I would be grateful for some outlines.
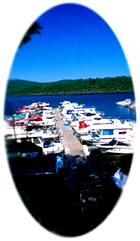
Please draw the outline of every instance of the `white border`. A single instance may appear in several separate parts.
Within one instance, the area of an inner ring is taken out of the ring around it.
[[[1,139],[0,154],[1,158],[0,163],[0,226],[1,230],[0,235],[1,240],[12,240],[16,241],[29,240],[39,240],[43,241],[47,238],[54,240],[62,239],[62,237],[51,234],[41,227],[36,222],[30,215],[21,201],[16,191],[10,175],[6,161],[3,139],[2,135],[3,131],[2,125],[3,109],[6,84],[8,77],[12,61],[17,47],[25,32],[34,20],[42,14],[43,12],[51,7],[61,3],[68,3],[69,1],[50,0],[26,0],[22,1],[16,0],[3,0],[0,4],[0,70],[1,92],[1,99],[2,101],[0,110],[1,124]],[[125,53],[127,53],[127,59],[134,82],[137,105],[138,108],[140,102],[140,98],[138,81],[140,81],[140,69],[139,65],[140,43],[140,35],[139,24],[140,20],[139,13],[139,5],[137,0],[116,0],[112,1],[108,0],[85,0],[70,1],[70,2],[79,3],[89,7],[98,13],[108,23],[115,33],[121,44]],[[140,207],[139,209],[140,200],[139,175],[140,169],[138,148],[136,144],[136,149],[132,168],[129,179],[124,192],[118,203],[112,213],[98,228],[86,235],[80,237],[80,239],[89,239],[97,241],[104,239],[109,241],[124,240],[133,240],[136,236],[139,240],[139,225],[138,220],[140,217]],[[139,141],[139,137],[137,133],[136,142],[137,144]],[[138,124],[139,126],[139,111],[138,114]]]

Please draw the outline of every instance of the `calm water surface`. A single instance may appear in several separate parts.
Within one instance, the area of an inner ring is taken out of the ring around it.
[[[45,102],[49,102],[52,107],[58,107],[60,103],[61,102],[65,100],[76,102],[80,104],[85,104],[85,106],[92,106],[96,107],[96,110],[104,113],[104,117],[117,118],[123,119],[134,120],[136,119],[136,115],[135,111],[116,105],[116,102],[119,101],[123,100],[127,98],[131,98],[133,101],[135,98],[134,93],[130,92],[132,93],[119,93],[99,94],[82,94],[52,95],[39,95],[19,96],[7,96],[5,102],[5,109],[4,114],[6,115],[10,115],[10,114],[15,112],[18,108],[24,105],[28,105],[34,102],[40,101]]]

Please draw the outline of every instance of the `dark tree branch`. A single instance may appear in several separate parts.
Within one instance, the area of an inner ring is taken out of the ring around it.
[[[32,25],[27,32],[21,42],[20,47],[26,44],[30,41],[31,41],[32,37],[32,35],[38,34],[36,35],[41,35],[41,30],[43,27],[37,22],[36,22],[33,24]]]

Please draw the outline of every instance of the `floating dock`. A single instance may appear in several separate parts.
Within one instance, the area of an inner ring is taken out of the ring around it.
[[[72,128],[68,125],[69,126],[65,126],[64,121],[60,113],[59,109],[55,109],[54,112],[55,112],[56,120],[56,126],[59,130],[60,135],[60,139],[65,147],[65,154],[68,155],[68,154],[74,156],[85,156],[84,150],[82,145],[78,139],[74,134]]]

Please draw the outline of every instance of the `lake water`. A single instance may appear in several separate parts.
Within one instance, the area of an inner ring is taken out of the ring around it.
[[[76,102],[80,104],[85,104],[85,106],[92,106],[96,107],[96,110],[101,112],[104,113],[104,117],[115,118],[134,120],[136,119],[136,115],[135,111],[128,109],[130,108],[125,108],[117,105],[116,102],[119,101],[129,98],[133,100],[135,99],[134,93],[130,92],[128,93],[124,93],[94,94],[83,94],[51,95],[38,95],[18,96],[7,96],[5,102],[5,109],[4,114],[5,116],[10,115],[10,114],[15,112],[18,108],[24,105],[28,105],[34,102],[40,101],[45,102],[49,102],[51,106],[55,108],[59,106],[60,102],[64,101],[65,100]]]

